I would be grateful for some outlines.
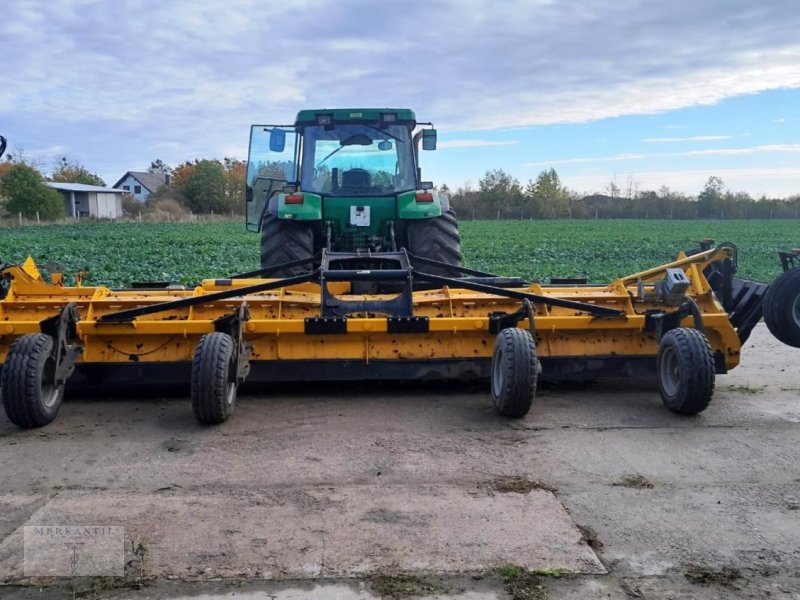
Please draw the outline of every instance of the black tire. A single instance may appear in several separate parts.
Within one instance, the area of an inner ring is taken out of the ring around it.
[[[52,337],[44,334],[29,334],[20,337],[13,342],[3,367],[0,387],[4,409],[10,421],[20,427],[27,429],[41,427],[53,421],[57,415],[62,403],[64,392],[64,385],[55,386],[55,360],[52,356],[54,341]]]
[[[539,367],[534,338],[528,330],[513,327],[502,330],[497,336],[492,360],[491,377],[491,390],[494,406],[499,414],[512,418],[521,418],[529,412],[535,397]]]
[[[800,349],[800,268],[794,268],[787,271],[780,275],[769,287],[764,297],[763,306],[763,315],[768,328],[773,335],[783,343]]]
[[[406,221],[407,248],[411,253],[423,258],[434,260],[452,265],[461,266],[463,258],[461,251],[460,235],[455,212],[451,209],[446,209],[440,217]],[[420,271],[447,277],[460,277],[460,272],[456,270],[421,264],[418,267]]]
[[[659,388],[664,406],[674,413],[685,415],[695,415],[706,409],[712,400],[715,384],[715,366],[714,357],[709,343],[705,335],[698,330],[690,328],[676,328],[666,333],[661,340],[657,356],[657,375]]]
[[[280,219],[272,213],[266,212],[262,221],[261,238],[261,268],[265,268],[296,260],[310,257],[314,255],[314,230],[311,222],[295,221]],[[310,262],[303,265],[282,269],[269,275],[270,278],[278,278],[296,276],[309,272],[313,267]]]
[[[201,424],[214,425],[222,423],[233,413],[238,385],[234,368],[234,342],[230,335],[217,332],[203,335],[196,349],[192,365],[191,386],[191,399],[195,417]]]

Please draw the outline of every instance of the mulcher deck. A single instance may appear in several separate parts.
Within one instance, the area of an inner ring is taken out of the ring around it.
[[[442,369],[446,362],[485,374],[498,330],[509,324],[535,329],[539,357],[558,375],[610,369],[621,374],[641,374],[654,369],[659,327],[669,321],[693,326],[696,320],[685,304],[694,303],[715,354],[718,372],[725,372],[739,363],[739,341],[726,313],[715,299],[701,270],[710,263],[730,258],[727,248],[706,252],[619,280],[607,286],[544,287],[538,284],[515,288],[493,288],[495,294],[450,286],[411,293],[411,315],[393,316],[357,313],[347,317],[322,315],[323,300],[319,284],[257,279],[206,280],[194,290],[113,290],[103,287],[64,287],[44,282],[32,262],[4,269],[12,284],[0,307],[0,363],[17,337],[41,331],[40,323],[59,314],[69,304],[75,304],[80,318],[74,327],[84,352],[77,366],[176,363],[190,363],[201,335],[219,330],[219,322],[246,307],[241,333],[251,348],[252,377],[264,374],[270,379],[297,379],[298,369],[306,379],[362,378],[381,363],[391,363],[380,370],[383,376],[403,378],[420,374],[430,360],[432,372],[458,376],[452,365]],[[682,269],[691,283],[684,297],[669,307],[653,293],[653,282],[664,278],[667,269]],[[331,307],[331,296],[348,303],[391,301],[397,294],[348,295],[352,283],[332,280],[346,277],[334,271],[328,274],[326,305]],[[533,325],[524,309],[523,300],[532,299]],[[293,279],[313,279],[318,273]],[[568,307],[552,306],[562,300]]]
[[[285,279],[266,279],[277,267],[224,279],[210,279],[193,289],[110,289],[103,287],[64,287],[59,273],[46,282],[30,259],[22,266],[6,266],[1,271],[8,287],[0,305],[0,364],[16,353],[11,344],[23,336],[49,335],[60,350],[42,370],[58,374],[51,387],[59,391],[69,377],[93,383],[192,383],[193,399],[204,398],[195,388],[219,387],[217,402],[232,404],[236,386],[244,382],[315,380],[491,377],[496,406],[510,406],[508,399],[498,400],[517,371],[525,371],[523,391],[509,417],[526,413],[535,391],[536,376],[574,378],[605,375],[658,375],[659,381],[682,376],[675,365],[698,359],[690,355],[682,358],[679,334],[663,352],[676,354],[666,362],[660,360],[660,349],[672,330],[691,327],[705,339],[689,349],[709,364],[713,392],[713,376],[738,366],[741,342],[736,329],[748,330],[757,314],[736,325],[723,307],[735,312],[737,297],[732,282],[736,249],[721,245],[605,285],[539,285],[462,268],[460,279],[431,274],[445,266],[400,252],[380,254],[342,254],[323,252],[309,273]],[[197,369],[211,360],[224,366],[226,382],[211,380]],[[205,343],[205,347],[225,347],[225,355],[201,356],[201,338],[211,335],[231,336]],[[724,281],[716,295],[704,274],[711,266]],[[521,328],[524,335],[498,336],[507,327]],[[763,290],[747,288],[744,295],[763,294]],[[199,419],[209,411],[194,405]],[[14,355],[21,365],[34,358]],[[6,404],[34,400],[5,398]]]

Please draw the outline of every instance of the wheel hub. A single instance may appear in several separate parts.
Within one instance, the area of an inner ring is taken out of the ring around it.
[[[659,370],[661,382],[664,392],[668,395],[673,396],[677,391],[679,386],[680,376],[680,367],[677,354],[672,347],[667,347],[663,349]]]

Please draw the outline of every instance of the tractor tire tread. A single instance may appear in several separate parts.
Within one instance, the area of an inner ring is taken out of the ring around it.
[[[314,234],[312,225],[308,222],[298,222],[280,219],[275,214],[266,212],[262,221],[261,240],[261,268],[265,268],[283,263],[311,257],[314,253]],[[275,278],[297,276],[310,271],[311,264],[283,269],[270,275]]]
[[[22,335],[13,342],[3,367],[0,383],[4,409],[10,421],[21,428],[30,429],[44,426],[50,423],[56,416],[60,407],[61,398],[49,409],[43,404],[41,382],[44,363],[53,350],[53,338],[42,333]]]
[[[231,361],[234,349],[233,340],[229,335],[217,331],[203,336],[200,340],[195,352],[192,364],[191,385],[191,398],[193,410],[196,418],[200,423],[210,425],[219,424],[227,420],[232,411],[229,405],[227,396],[230,382]]]
[[[407,220],[408,251],[421,257],[461,267],[463,260],[460,235],[457,218],[454,210],[446,209],[440,217],[419,220]],[[460,271],[424,265],[421,265],[421,271],[437,275],[449,277],[460,277]]]
[[[763,313],[765,322],[770,332],[781,342],[792,347],[800,348],[800,327],[793,315],[794,305],[800,295],[800,268],[795,268],[784,272],[769,286],[763,300]]]

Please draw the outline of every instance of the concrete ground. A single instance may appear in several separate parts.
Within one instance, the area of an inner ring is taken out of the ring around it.
[[[232,420],[215,429],[195,425],[187,398],[70,399],[54,424],[37,431],[21,431],[0,417],[0,597],[13,599],[74,597],[123,598],[363,598],[420,596],[474,598],[800,598],[800,351],[782,346],[760,325],[743,351],[743,366],[719,379],[712,407],[694,419],[673,415],[662,408],[654,382],[631,380],[542,387],[531,415],[513,423],[495,415],[483,386],[367,384],[284,386],[241,398]],[[90,524],[125,526],[127,571],[126,579],[37,580],[25,577],[22,567],[23,525]]]

